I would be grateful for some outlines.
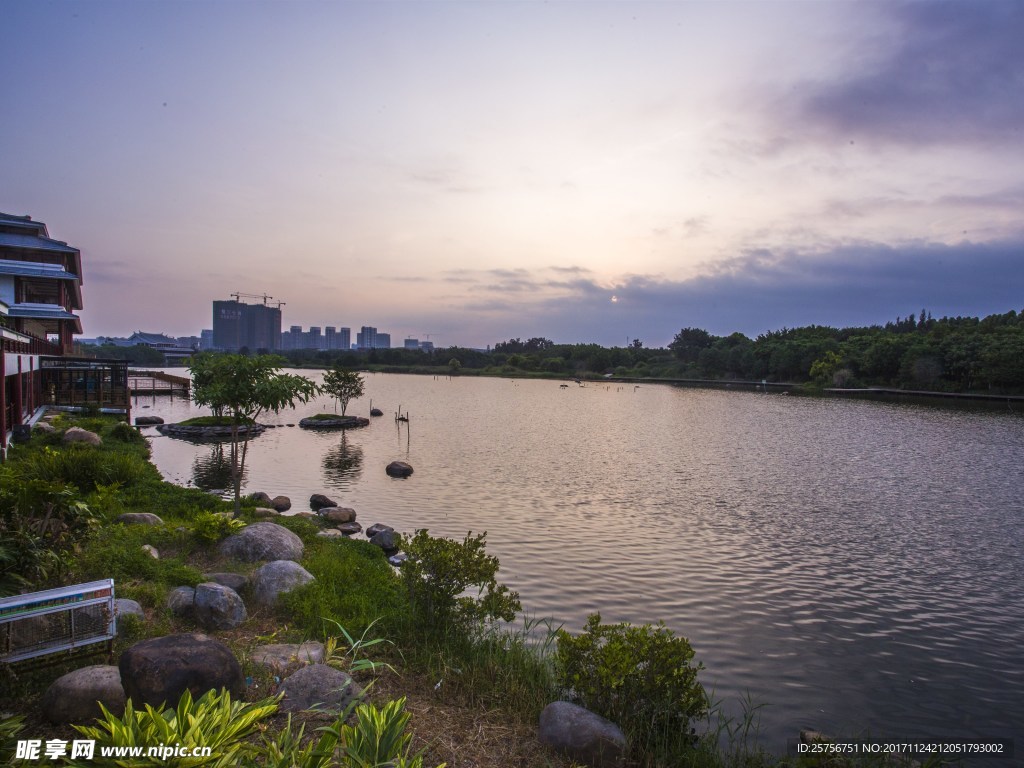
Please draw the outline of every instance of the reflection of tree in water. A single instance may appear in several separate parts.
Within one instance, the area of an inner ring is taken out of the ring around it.
[[[194,484],[200,489],[210,491],[214,490],[223,491],[232,488],[232,468],[230,444],[220,443],[213,443],[209,455],[199,455],[193,460],[192,475]],[[242,483],[244,487],[248,472],[243,472]],[[224,445],[228,446],[226,451]]]
[[[347,437],[343,432],[340,444],[327,451],[322,462],[326,482],[331,485],[338,486],[344,486],[358,477],[361,471],[363,460],[363,452],[361,447],[347,443]]]

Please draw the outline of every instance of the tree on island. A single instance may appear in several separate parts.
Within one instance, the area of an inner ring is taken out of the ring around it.
[[[357,373],[336,365],[324,374],[321,390],[332,397],[341,406],[341,416],[345,416],[349,400],[363,396],[364,391],[364,383],[362,377]]]
[[[282,408],[293,407],[298,402],[305,403],[320,392],[320,387],[303,376],[279,372],[286,361],[280,357],[272,355],[247,356],[239,354],[219,354],[202,353],[192,358],[189,369],[193,376],[192,398],[197,404],[209,406],[215,415],[231,420],[231,473],[234,495],[234,513],[236,517],[240,514],[240,489],[249,438],[249,429],[240,431],[239,427],[252,425],[261,414],[270,411],[278,414]]]

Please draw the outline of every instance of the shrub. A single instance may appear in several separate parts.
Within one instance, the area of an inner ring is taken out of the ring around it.
[[[122,442],[131,443],[144,443],[145,439],[139,431],[126,422],[121,421],[115,424],[108,433],[111,438]]]
[[[518,594],[495,581],[500,561],[485,552],[486,533],[473,537],[470,532],[462,542],[429,536],[428,530],[422,529],[417,531],[413,538],[403,542],[408,559],[402,564],[401,575],[413,614],[421,627],[456,628],[465,630],[478,629],[494,620],[512,621],[521,607]],[[477,597],[463,595],[470,588],[476,591]]]
[[[199,511],[192,520],[191,525],[193,534],[198,540],[210,544],[215,543],[247,526],[243,520],[231,517],[229,513],[217,513],[209,511]]]
[[[692,740],[692,722],[706,715],[709,705],[708,697],[696,677],[703,665],[691,663],[695,654],[686,638],[678,637],[663,624],[636,626],[625,623],[602,626],[600,613],[589,617],[584,633],[574,637],[562,629],[558,632],[555,662],[560,685],[575,702],[619,724],[626,734],[634,751],[657,751],[657,744],[680,738]]]
[[[398,579],[379,548],[362,541],[316,539],[307,544],[303,566],[317,579],[281,596],[281,603],[296,626],[312,636],[322,636],[333,629],[335,623],[345,627],[355,634],[361,634],[380,616],[385,622],[403,611]]]

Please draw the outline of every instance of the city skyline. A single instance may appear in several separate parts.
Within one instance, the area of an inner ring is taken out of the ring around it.
[[[52,236],[83,251],[84,336],[115,335],[139,328],[191,336],[207,325],[210,298],[264,289],[287,302],[285,325],[322,325],[326,316],[371,317],[396,338],[434,336],[443,345],[482,347],[517,336],[621,346],[628,337],[663,347],[682,326],[753,335],[788,325],[877,325],[925,308],[934,315],[982,315],[1024,308],[1024,33],[1024,2],[968,2],[360,3],[38,3],[5,2],[9,41],[0,52],[3,98],[13,118],[0,123],[4,160],[0,210],[45,221]]]

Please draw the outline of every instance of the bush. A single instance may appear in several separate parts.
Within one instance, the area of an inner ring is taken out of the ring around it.
[[[200,541],[209,544],[215,543],[245,527],[246,523],[242,520],[231,517],[230,513],[217,513],[209,511],[198,511],[191,523],[193,535]]]
[[[307,544],[303,565],[317,580],[280,596],[281,604],[296,626],[311,636],[320,637],[331,627],[325,627],[325,620],[339,624],[355,634],[361,634],[380,616],[386,625],[389,617],[394,617],[404,612],[398,580],[380,549],[364,541],[317,539]]]
[[[662,623],[637,627],[626,623],[602,626],[600,613],[589,617],[584,633],[574,637],[564,630],[559,630],[555,658],[559,683],[574,702],[615,722],[622,727],[634,751],[657,752],[659,744],[680,739],[693,741],[693,721],[707,715],[710,701],[696,677],[703,665],[691,663],[695,654],[686,638],[678,637]]]
[[[403,542],[403,548],[408,558],[401,567],[401,575],[415,620],[424,628],[475,630],[494,620],[512,621],[521,607],[518,594],[495,581],[500,561],[485,552],[486,533],[473,537],[470,532],[461,543],[454,540],[430,537],[426,529],[419,529],[412,539]],[[472,587],[478,597],[463,596]]]
[[[110,429],[109,434],[111,438],[122,442],[131,443],[144,443],[145,439],[139,431],[126,422],[118,422]]]

